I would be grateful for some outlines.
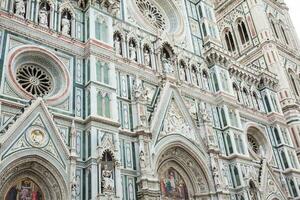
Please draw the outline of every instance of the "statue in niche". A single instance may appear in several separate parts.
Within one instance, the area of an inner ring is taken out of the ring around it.
[[[130,60],[135,61],[136,61],[136,48],[133,42],[130,42],[129,47],[129,54]]]
[[[192,76],[191,74],[193,84],[199,85],[198,84],[197,77],[197,73],[195,69],[193,67],[192,72]]]
[[[150,99],[149,94],[149,90],[145,88],[140,80],[136,80],[135,84],[134,82],[133,91],[134,99],[139,102],[138,106],[139,120],[139,126],[144,127],[148,127],[147,108],[145,104]]]
[[[25,4],[23,0],[15,0],[15,14],[19,16],[20,17],[24,18],[25,16],[26,10],[25,8]]]
[[[70,35],[71,22],[70,21],[68,18],[68,17],[66,13],[62,19],[62,34],[68,36]]]
[[[119,36],[116,36],[114,42],[114,46],[116,54],[121,55],[122,54],[121,41]]]
[[[185,79],[185,66],[181,63],[179,71],[180,80],[184,81]]]
[[[109,170],[108,168],[108,164],[107,166],[105,163],[104,168],[102,171],[102,178],[103,188],[105,192],[113,192],[114,190],[114,183],[113,174],[112,170]]]
[[[137,80],[133,86],[133,92],[135,100],[144,101],[148,101],[150,97],[149,96],[149,90],[146,89],[141,82],[142,81]]]
[[[102,9],[103,8],[106,8],[109,13],[111,13],[111,15],[116,16],[117,16],[120,9],[120,1],[118,0],[102,0],[100,5]],[[92,1],[95,3],[95,0]]]
[[[119,12],[120,8],[120,3],[115,1],[115,2],[111,4],[110,9],[109,9],[111,14],[114,16],[117,16]]]
[[[211,163],[213,175],[215,182],[215,184],[217,189],[221,189],[220,188],[222,184],[220,178],[219,168],[217,162],[213,156],[211,159]]]
[[[195,103],[193,102],[187,102],[187,106],[190,114],[191,114],[192,118],[196,120],[197,118],[197,108]]]
[[[223,176],[222,180],[223,178],[223,184],[222,184],[224,189],[227,190],[229,189],[229,183],[227,178],[228,178],[226,173],[227,169],[226,171],[223,161],[221,164],[221,173],[223,174],[222,178]]]
[[[165,53],[163,53],[162,59],[163,71],[168,74],[171,73],[175,72],[174,71],[172,64],[169,58],[167,58],[167,54]]]
[[[78,6],[82,8],[85,8],[85,0],[78,0]]]
[[[209,122],[211,122],[211,118],[206,109],[204,108],[200,108],[199,111],[201,117],[204,123]]]
[[[48,14],[49,14],[45,6],[44,6],[40,9],[39,14],[39,23],[41,26],[48,27]]]
[[[142,151],[141,150],[139,155],[140,161],[140,167],[141,169],[145,169],[146,167],[146,160],[145,153]]]
[[[1,8],[5,8],[6,1],[5,0],[1,0],[0,2],[0,6]]]
[[[71,187],[71,195],[72,199],[71,197],[72,200],[77,200],[75,199],[79,196],[80,192],[80,177],[78,174],[76,177],[74,176]]]
[[[146,66],[150,66],[150,54],[148,49],[145,49],[144,54],[144,61]]]

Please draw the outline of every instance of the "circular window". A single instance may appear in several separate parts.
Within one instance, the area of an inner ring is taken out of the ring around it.
[[[149,22],[150,23],[157,28],[163,30],[165,30],[166,26],[165,18],[163,16],[160,10],[153,4],[146,0],[136,0],[136,3],[139,9],[143,14],[145,17]]]
[[[247,140],[249,152],[252,157],[256,159],[266,158],[269,162],[271,160],[272,156],[272,149],[270,144],[264,133],[264,130],[258,127],[257,126],[257,125],[253,123],[249,123],[249,128],[247,128]]]
[[[185,40],[185,27],[184,18],[181,11],[182,7],[181,3],[177,1],[171,0],[130,0],[132,1],[127,1],[128,5],[128,14],[137,25],[143,29],[154,34],[158,34],[163,37],[167,37],[171,35],[176,38],[176,43],[179,43]]]
[[[58,105],[63,102],[69,95],[71,88],[70,75],[67,68],[57,56],[48,50],[37,46],[28,45],[24,45],[13,49],[8,56],[8,62],[6,66],[7,72],[7,78],[12,88],[15,92],[20,98],[31,99],[41,97],[46,101],[48,105]]]
[[[43,96],[48,94],[50,93],[53,87],[52,79],[48,72],[47,72],[40,67],[34,64],[25,64],[27,65],[20,66],[17,70],[16,75],[16,79],[23,89],[35,96]]]
[[[247,136],[249,145],[252,150],[257,154],[259,154],[259,150],[260,146],[256,139],[251,135],[248,134]]]

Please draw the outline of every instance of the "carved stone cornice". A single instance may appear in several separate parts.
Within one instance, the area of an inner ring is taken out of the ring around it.
[[[276,90],[278,86],[278,82],[279,82],[277,78],[276,79],[276,75],[266,70],[265,70],[261,71],[261,72],[259,76],[260,82],[259,86],[260,88],[264,88],[267,87],[272,89],[276,91]]]
[[[215,42],[211,40],[208,40],[204,45],[204,59],[208,66],[209,67],[211,67],[215,65],[219,65],[223,67],[228,67],[230,63],[230,53],[222,48],[220,45]]]
[[[259,77],[258,79],[259,74],[258,71],[252,70],[254,71],[249,71],[249,68],[244,67],[244,66],[237,63],[233,63],[229,68],[229,71],[232,76],[237,77],[240,79],[250,83],[253,85],[259,85],[260,81]]]

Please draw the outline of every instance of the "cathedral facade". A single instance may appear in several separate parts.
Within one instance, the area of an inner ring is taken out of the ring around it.
[[[284,0],[0,0],[0,200],[277,200],[300,199],[300,45]]]

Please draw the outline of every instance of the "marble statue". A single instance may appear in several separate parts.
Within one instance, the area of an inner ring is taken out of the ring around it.
[[[150,66],[150,54],[148,49],[146,49],[144,53],[144,61],[146,66]]]
[[[193,84],[199,85],[198,84],[197,78],[197,74],[196,70],[192,70],[192,76],[191,74]]]
[[[76,200],[77,193],[76,190],[77,190],[76,185],[72,184],[71,191],[71,195],[72,199],[71,197],[72,200]]]
[[[41,8],[39,12],[39,24],[42,26],[48,27],[48,14],[49,14],[45,6]]]
[[[114,44],[114,46],[116,54],[117,54],[121,55],[122,53],[121,48],[122,50],[121,46],[121,42],[119,37],[118,35],[115,39]]]
[[[211,158],[211,163],[213,175],[215,182],[215,186],[216,184],[217,189],[219,189],[221,185],[221,182],[219,174],[219,169],[216,161],[214,157]]]
[[[112,3],[109,9],[111,14],[111,15],[116,16],[118,15],[120,8],[120,3],[119,2],[116,2]]]
[[[107,165],[104,165],[104,168],[102,172],[103,185],[104,191],[109,192],[115,191],[114,190],[114,180],[112,176],[113,174],[112,175],[112,170],[109,170]]]
[[[180,67],[179,72],[180,80],[184,81],[185,79],[185,69],[184,65],[181,64]]]
[[[82,8],[85,8],[85,0],[78,0],[78,6]]]
[[[67,15],[65,15],[62,19],[62,34],[68,36],[70,35],[71,22],[70,21],[67,17]]]
[[[141,169],[147,168],[146,167],[146,162],[145,164],[146,160],[145,155],[143,151],[141,151],[139,155],[140,161],[140,165]]]
[[[101,5],[100,3],[101,8],[106,8],[109,13],[114,16],[117,16],[119,12],[120,8],[120,1],[118,0],[102,0]]]
[[[142,101],[148,101],[150,97],[149,96],[149,91],[145,88],[141,82],[142,81],[136,81],[134,85],[133,86],[133,92],[135,100]]]
[[[211,118],[206,109],[204,109],[200,108],[199,111],[201,117],[204,123],[207,122],[211,122]]]
[[[133,43],[131,41],[129,49],[129,54],[130,60],[135,61],[136,61],[136,49]]]
[[[24,18],[25,16],[26,10],[25,8],[25,4],[23,0],[15,0],[15,14],[19,16],[20,17]]]
[[[168,74],[173,73],[174,71],[171,61],[168,59],[166,53],[164,53],[162,57],[162,59],[163,71]]]

